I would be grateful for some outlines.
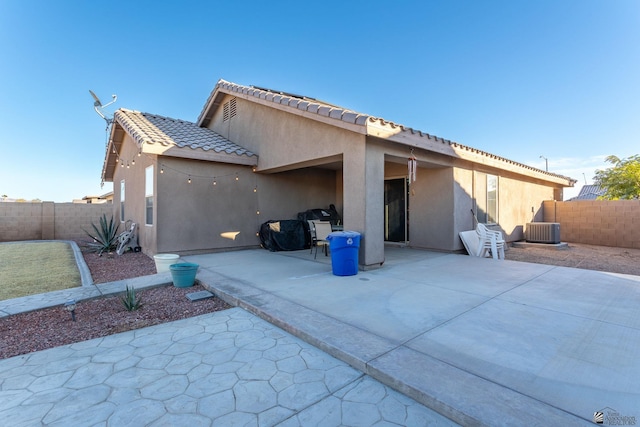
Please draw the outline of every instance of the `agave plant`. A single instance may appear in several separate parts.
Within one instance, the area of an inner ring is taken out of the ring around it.
[[[125,294],[121,297],[121,301],[123,305],[127,311],[134,311],[142,307],[142,302],[141,298],[137,297],[136,294],[135,288],[127,286],[126,289]]]
[[[84,229],[85,233],[93,240],[85,243],[90,252],[94,252],[101,256],[104,251],[109,252],[116,248],[118,241],[118,231],[119,225],[115,223],[112,215],[109,221],[107,221],[106,214],[104,214],[100,219],[99,227],[92,223],[93,232],[90,232]]]

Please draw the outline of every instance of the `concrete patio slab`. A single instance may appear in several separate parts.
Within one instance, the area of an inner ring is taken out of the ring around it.
[[[525,287],[520,287],[502,295],[501,298],[512,302],[516,302],[570,314],[640,329],[640,313],[637,309],[637,304],[640,299],[640,276],[634,276],[588,270],[581,270],[565,267],[557,267],[547,274],[535,279]]]
[[[387,247],[384,267],[345,277],[333,276],[328,262],[313,262],[308,253],[271,253],[261,250],[187,257],[225,278],[226,283],[208,283],[215,291],[242,302],[247,309],[288,330],[461,424],[499,425],[530,424],[589,425],[594,413],[605,406],[639,418],[636,402],[640,400],[640,369],[630,361],[640,355],[636,309],[640,299],[638,278],[545,265],[488,259]]]

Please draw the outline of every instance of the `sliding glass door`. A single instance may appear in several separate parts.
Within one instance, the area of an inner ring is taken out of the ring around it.
[[[406,243],[409,239],[408,228],[408,187],[406,178],[393,179],[385,180],[384,195],[384,225],[385,241],[402,243]]]

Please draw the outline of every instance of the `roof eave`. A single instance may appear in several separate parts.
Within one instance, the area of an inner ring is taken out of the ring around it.
[[[117,154],[118,150],[116,147],[116,141],[118,138],[121,145],[121,138],[125,131],[114,121],[111,126],[108,142],[106,148],[101,177],[102,182],[113,182],[114,172],[117,165]]]
[[[572,178],[552,173],[498,156],[493,154],[410,128],[380,119],[370,118],[367,123],[367,135],[391,141],[409,146],[413,148],[418,148],[490,167],[507,171],[532,178],[554,183],[566,187],[573,187],[577,181]]]
[[[224,80],[220,79],[216,84],[209,96],[196,122],[197,125],[201,127],[208,127],[209,124],[215,112],[220,104],[222,96],[220,96],[219,91],[220,87],[225,83],[229,83]]]
[[[145,144],[142,149],[142,153],[161,156],[182,158],[186,159],[207,161],[241,165],[256,166],[258,162],[258,158],[255,154],[247,155],[246,154],[240,155],[232,153],[222,152],[217,152],[213,150],[204,150],[200,148],[195,149],[190,147],[168,146],[157,144]]]

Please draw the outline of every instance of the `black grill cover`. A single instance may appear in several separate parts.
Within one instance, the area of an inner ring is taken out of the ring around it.
[[[340,221],[340,217],[333,204],[332,203],[328,209],[310,209],[304,212],[297,213],[297,219],[302,221],[313,220],[328,221],[332,224],[337,226]]]
[[[260,238],[262,247],[270,251],[291,251],[309,248],[309,240],[304,221],[296,220],[271,220],[262,224],[260,230]]]

